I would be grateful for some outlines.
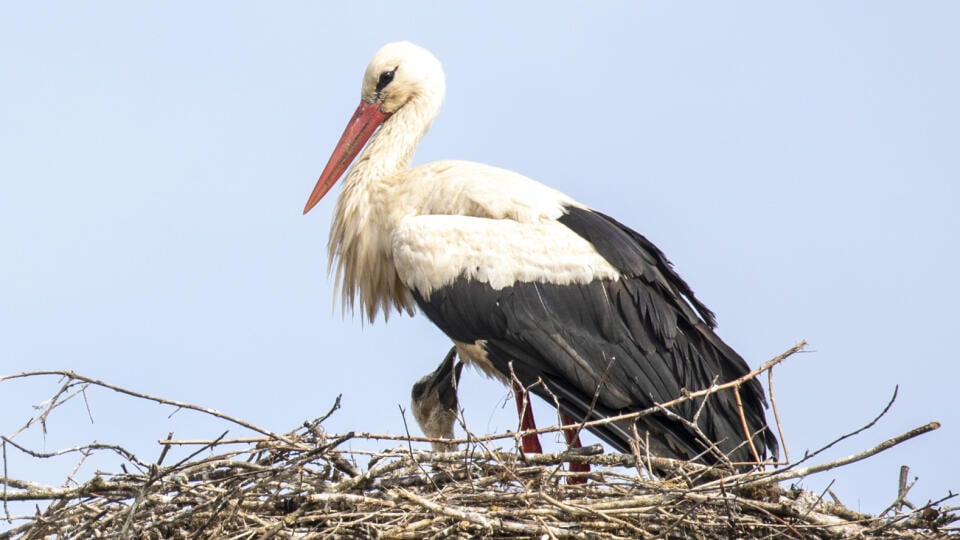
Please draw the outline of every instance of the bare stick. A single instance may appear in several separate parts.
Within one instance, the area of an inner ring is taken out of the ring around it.
[[[105,388],[119,393],[176,407],[201,412],[225,420],[266,436],[270,438],[280,440],[293,445],[293,442],[281,435],[276,434],[270,431],[216,410],[195,405],[185,402],[163,398],[131,390],[99,380],[84,376],[71,371],[61,370],[43,370],[26,372],[10,375],[0,376],[0,382],[21,378],[40,376],[55,375]]]
[[[915,437],[940,428],[940,422],[932,422],[913,429],[895,437],[889,439],[875,446],[861,452],[829,462],[804,468],[794,469],[789,467],[768,475],[764,474],[748,473],[758,476],[758,480],[746,481],[739,485],[745,486],[759,483],[778,482],[794,478],[804,477],[817,473],[836,468],[865,459]]]
[[[705,409],[709,399],[711,397],[712,393],[705,396],[703,400],[697,409],[691,420],[693,424],[697,424],[702,413]],[[716,386],[719,379],[719,375],[715,375],[711,381],[710,388],[712,389]]]
[[[744,434],[746,440],[757,464],[761,465],[761,459],[753,440],[753,435],[750,431],[745,416],[744,409],[740,393],[740,387],[736,385],[733,390],[737,407],[738,414]]]
[[[408,441],[407,446],[410,458],[416,465],[424,476],[429,479],[432,484],[433,482],[435,489],[439,490],[439,486],[436,485],[433,479],[420,460],[415,457],[413,451],[412,443]],[[398,404],[398,407],[400,411],[402,421],[406,435],[409,437],[409,430],[404,408]]]
[[[333,413],[341,408],[342,393],[337,395],[334,402],[329,410],[325,414],[309,423],[311,427],[321,424],[333,414]]]
[[[591,402],[586,412],[583,417],[582,421],[578,423],[575,433],[577,437],[583,430],[587,420],[593,413],[599,400],[601,390],[606,383],[611,369],[615,361],[615,358],[611,358],[608,362],[598,382],[597,387],[592,397]]]
[[[912,510],[916,509],[915,505],[906,499],[906,495],[912,487],[913,483],[908,484],[907,482],[909,475],[909,467],[905,465],[900,467],[898,482],[898,489],[897,496],[893,503],[882,512],[879,516],[883,516],[893,510],[900,512],[905,505]]]
[[[795,463],[788,465],[785,469],[781,469],[780,472],[793,468],[809,460],[840,442],[869,429],[877,423],[881,418],[887,414],[898,396],[898,386],[895,386],[893,393],[888,402],[879,414],[872,420],[865,425],[854,431],[842,435],[814,452],[806,454],[804,457]]]
[[[91,450],[111,450],[130,462],[136,464],[138,467],[147,468],[148,466],[137,458],[133,453],[120,446],[107,444],[94,443],[72,447],[51,452],[38,452],[25,447],[4,436],[0,436],[0,439],[22,452],[35,458],[50,458],[64,455],[72,453],[82,453]]]
[[[774,414],[775,422],[777,427],[779,439],[784,453],[784,462],[789,463],[790,461],[786,440],[783,433],[782,425],[779,414],[774,394],[773,375],[773,366],[767,371],[768,379],[768,390],[772,409]]]
[[[0,447],[2,447],[3,471],[4,475],[4,479],[8,479],[9,477],[7,462],[7,458],[6,439],[0,441]],[[7,501],[8,501],[8,494],[7,489],[8,483],[4,481],[3,488],[3,504],[5,517],[9,523],[10,517]]]

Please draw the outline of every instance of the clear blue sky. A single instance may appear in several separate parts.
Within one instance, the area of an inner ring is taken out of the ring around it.
[[[621,220],[656,241],[707,304],[718,313],[721,335],[755,366],[805,337],[814,353],[797,356],[775,372],[775,389],[791,453],[795,458],[872,419],[898,384],[901,394],[892,412],[867,434],[836,446],[824,459],[847,455],[930,420],[940,420],[944,428],[862,463],[802,481],[814,491],[829,485],[849,505],[875,513],[895,498],[899,465],[920,476],[911,498],[918,503],[960,488],[954,452],[960,433],[957,401],[960,201],[960,3],[863,1],[770,3],[660,2],[499,4],[355,2],[323,3],[11,3],[0,13],[0,373],[64,368],[153,394],[209,406],[280,432],[321,414],[343,392],[343,409],[328,422],[328,429],[403,433],[398,405],[407,406],[411,382],[437,365],[449,341],[424,318],[398,317],[371,325],[333,310],[325,253],[333,196],[304,218],[299,212],[358,99],[361,75],[372,54],[385,42],[406,39],[432,49],[447,69],[449,98],[414,160],[470,159],[521,171]],[[88,393],[94,424],[78,400],[50,418],[46,438],[37,429],[17,440],[50,451],[94,440],[124,444],[153,460],[160,436],[213,437],[225,428],[202,417],[95,391]],[[469,426],[480,434],[516,426],[506,390],[468,370],[462,391]],[[0,384],[0,433],[12,433],[57,387],[56,380]],[[62,481],[76,459],[40,464],[8,450],[10,475],[50,483]],[[92,460],[79,477],[116,464]]]

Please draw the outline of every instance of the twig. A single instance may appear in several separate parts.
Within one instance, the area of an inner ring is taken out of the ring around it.
[[[11,375],[0,376],[0,382],[21,378],[41,376],[55,375],[105,388],[126,395],[184,409],[197,411],[225,420],[266,436],[270,438],[280,440],[289,444],[294,443],[282,436],[260,427],[216,410],[180,401],[163,398],[131,390],[99,380],[84,376],[71,371],[61,370],[41,370],[25,372]]]
[[[826,488],[821,491],[816,500],[812,503],[804,514],[804,517],[814,510],[820,503],[823,499],[824,495],[828,492],[835,482],[835,479],[832,479]]]
[[[803,477],[850,464],[867,458],[886,450],[903,442],[923,434],[941,428],[940,422],[931,422],[884,441],[878,445],[852,455],[829,462],[800,469],[788,467],[770,474],[764,473],[748,473],[745,477],[744,482],[738,485],[744,486],[755,485],[759,483],[780,482],[790,479]],[[750,475],[756,476],[754,481],[745,478]]]
[[[335,412],[341,408],[342,393],[337,395],[334,402],[329,410],[325,414],[311,422],[309,424],[311,427],[319,425],[323,423],[327,419]]]
[[[896,399],[898,394],[898,386],[895,386],[893,393],[891,397],[880,413],[869,422],[863,426],[853,431],[844,434],[811,453],[808,452],[802,459],[779,470],[778,473],[784,472],[796,467],[809,460],[844,440],[857,435],[869,429],[873,426],[884,416],[888,413]]]
[[[0,440],[0,449],[2,449],[2,455],[4,479],[9,479],[7,455],[6,440]],[[5,480],[3,484],[3,505],[5,518],[9,523],[11,520],[8,505],[8,493],[7,488],[8,484]]]
[[[915,511],[915,507],[911,502],[906,499],[906,495],[913,486],[915,481],[908,484],[907,482],[909,474],[909,467],[905,465],[900,467],[898,479],[898,487],[897,496],[893,503],[879,515],[884,516],[892,510],[899,512],[905,506]]]
[[[734,386],[733,390],[739,418],[745,439],[748,444],[757,465],[761,465],[762,461],[753,440],[753,435],[749,428],[745,417],[744,408],[740,394],[740,386]]]
[[[582,431],[587,421],[593,414],[600,397],[600,393],[603,387],[606,383],[609,377],[609,373],[612,368],[616,358],[612,357],[607,363],[601,376],[597,384],[597,387],[591,399],[590,405],[583,417],[583,419],[577,426],[575,433],[577,437]]]
[[[784,454],[783,462],[790,463],[789,454],[785,437],[783,431],[780,417],[774,394],[773,373],[773,366],[767,371],[768,379],[768,391],[778,433],[780,444]]]
[[[91,450],[111,450],[130,462],[146,469],[147,465],[141,461],[131,452],[120,446],[108,444],[94,443],[72,447],[51,452],[40,452],[29,449],[4,436],[0,436],[0,440],[10,445],[31,457],[43,459],[55,457],[73,453],[82,453]]]
[[[429,479],[432,484],[433,482],[433,478],[420,461],[414,455],[412,443],[408,441],[407,446],[410,458],[416,465],[424,476]],[[405,414],[405,411],[403,407],[398,405],[400,411],[401,417],[406,435],[409,436],[409,429]],[[434,482],[434,487],[438,490],[440,489]]]

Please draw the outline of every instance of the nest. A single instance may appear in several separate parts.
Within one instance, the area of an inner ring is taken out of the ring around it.
[[[415,449],[410,442],[430,439],[362,433],[332,434],[323,429],[323,421],[338,408],[340,399],[326,415],[285,434],[276,434],[213,410],[135,392],[69,372],[33,372],[0,379],[56,374],[66,378],[57,393],[21,431],[43,421],[54,408],[92,385],[208,414],[260,433],[257,438],[225,439],[225,435],[206,441],[160,440],[160,458],[150,464],[118,446],[94,444],[74,448],[81,453],[111,452],[123,458],[117,469],[59,489],[2,476],[2,499],[11,528],[0,533],[0,540],[52,538],[136,538],[140,539],[217,538],[524,538],[941,538],[960,534],[958,508],[944,505],[954,494],[918,506],[907,501],[907,470],[901,470],[901,493],[886,511],[874,517],[848,509],[829,492],[817,493],[781,486],[787,481],[863,459],[940,426],[932,422],[839,461],[809,465],[811,455],[796,463],[774,465],[744,474],[726,475],[715,469],[640,454],[605,454],[599,445],[563,453],[526,455],[491,448],[497,439],[516,439],[517,432],[462,440],[458,452],[430,452]],[[343,443],[356,439],[401,441],[401,446],[372,452],[342,449]],[[12,517],[6,509],[11,501],[47,501],[47,506],[32,516]],[[13,435],[3,437],[3,453],[16,449],[41,460],[48,456],[18,445]],[[192,449],[175,463],[165,463],[171,447]],[[591,463],[590,473],[569,473],[570,462]],[[586,478],[586,483],[571,482],[571,477]],[[650,477],[648,470],[658,470],[659,478]]]

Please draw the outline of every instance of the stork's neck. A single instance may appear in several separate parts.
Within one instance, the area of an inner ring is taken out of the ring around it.
[[[417,146],[438,112],[440,101],[427,95],[417,95],[388,118],[374,135],[370,142],[362,152],[345,180],[344,195],[356,185],[363,185],[366,189],[361,191],[376,189],[371,184],[384,180],[409,166]]]
[[[412,312],[414,301],[409,292],[400,281],[393,263],[391,248],[391,236],[397,209],[388,207],[396,198],[393,192],[400,175],[396,174],[409,166],[417,145],[438,112],[442,96],[432,99],[430,95],[420,94],[409,101],[386,120],[360,155],[349,173],[337,202],[328,248],[330,266],[336,268],[335,274],[340,290],[340,297],[344,310],[352,309],[357,298],[371,323],[381,309],[386,317],[393,308]]]

